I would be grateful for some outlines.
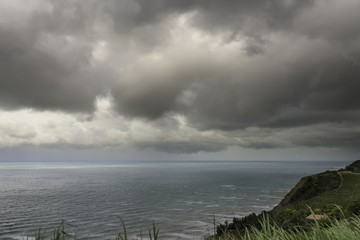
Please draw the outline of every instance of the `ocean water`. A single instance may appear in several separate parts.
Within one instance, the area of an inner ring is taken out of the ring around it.
[[[63,220],[69,225],[65,227],[68,232],[77,234],[77,238],[97,239],[102,240],[115,239],[116,233],[121,229],[120,216],[125,222],[131,239],[140,239],[142,233],[145,236],[154,221],[160,231],[161,239],[199,239],[206,234],[213,232],[213,219],[220,223],[235,217],[241,217],[253,212],[257,213],[272,209],[296,183],[301,177],[327,170],[333,170],[346,166],[344,162],[238,162],[137,162],[107,163],[83,162],[79,163],[65,162],[0,162],[0,239],[26,239],[26,236],[33,236],[35,231],[40,227],[50,234]]]

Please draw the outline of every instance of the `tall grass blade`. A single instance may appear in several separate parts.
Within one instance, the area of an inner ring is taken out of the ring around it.
[[[129,239],[127,237],[127,233],[126,226],[122,218],[118,216],[117,216],[120,220],[123,228],[123,232],[124,236],[123,237],[121,232],[118,232],[116,239],[117,240],[125,240]]]

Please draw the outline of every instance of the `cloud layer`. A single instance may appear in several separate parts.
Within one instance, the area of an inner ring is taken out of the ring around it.
[[[75,147],[98,146],[134,146],[175,153],[214,152],[233,146],[248,148],[289,148],[318,146],[333,148],[355,148],[359,145],[360,95],[360,34],[358,30],[360,3],[356,0],[316,0],[296,1],[292,0],[236,1],[195,0],[191,1],[108,0],[52,1],[40,0],[30,1],[17,0],[0,2],[0,115],[1,146],[32,145],[70,145]],[[101,101],[109,105],[106,111],[101,106]]]

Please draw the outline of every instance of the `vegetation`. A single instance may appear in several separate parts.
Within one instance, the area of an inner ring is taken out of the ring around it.
[[[65,222],[61,222],[57,228],[49,235],[44,231],[40,228],[34,233],[34,239],[37,240],[77,240],[76,235],[74,235],[70,234],[65,231]],[[126,228],[124,221],[120,218],[121,223],[122,227],[122,231],[119,231],[114,238],[116,240],[128,240],[128,236]],[[159,238],[159,231],[160,231],[156,226],[154,222],[152,228],[153,229],[148,229],[148,239],[153,240],[158,240]],[[29,240],[29,236],[23,239]],[[140,239],[142,240],[143,238],[141,235]]]
[[[354,162],[345,168],[345,171],[350,171],[354,173],[360,173],[360,160],[358,160]]]
[[[260,227],[249,226],[245,228],[244,232],[236,231],[235,232],[229,231],[230,232],[225,231],[220,237],[215,235],[204,238],[207,240],[327,240],[331,239],[338,240],[351,240],[360,239],[360,217],[356,216],[346,219],[339,220],[336,218],[331,218],[325,222],[321,221],[307,222],[307,228],[297,227],[289,231],[279,226],[267,216],[263,215],[262,221],[258,222]],[[35,240],[76,240],[76,237],[65,232],[65,224],[61,223],[57,229],[49,237],[39,229],[34,235]],[[159,235],[159,231],[153,223],[153,229],[149,230],[149,234],[147,239],[154,240],[160,239]],[[121,220],[123,229],[114,239],[117,240],[123,240],[128,239],[124,222]],[[312,214],[316,214],[313,211]]]
[[[278,226],[277,224],[266,217],[260,222],[261,228],[254,227],[246,228],[244,233],[236,232],[236,234],[230,233],[223,234],[220,238],[213,237],[208,240],[216,239],[227,240],[261,240],[328,240],[332,239],[337,240],[351,240],[360,239],[360,218],[355,216],[351,218],[342,220],[330,219],[327,223],[316,221],[307,227],[309,228],[297,227],[290,231]]]
[[[272,219],[272,223],[280,229],[289,232],[298,231],[300,228],[307,232],[310,221],[305,218],[311,214],[310,209],[313,209],[315,214],[328,217],[337,220],[350,218],[355,215],[360,215],[360,172],[360,160],[353,163],[345,168],[338,171],[329,171],[319,174],[302,178],[297,184],[284,198],[275,208],[270,211],[266,212],[265,211],[258,215],[253,213],[243,218],[234,218],[232,223],[220,224],[217,228],[217,236],[220,237],[224,235],[224,232],[231,233],[237,232],[237,235],[245,234],[248,229],[256,229],[261,232],[264,226],[262,223],[263,218],[267,218]]]

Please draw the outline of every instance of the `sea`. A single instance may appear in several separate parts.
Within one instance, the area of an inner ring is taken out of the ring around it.
[[[345,162],[328,162],[262,161],[176,161],[108,162],[101,161],[97,162],[0,162],[0,240],[32,240],[35,232],[40,231],[50,236],[60,224],[64,223],[66,233],[76,235],[76,239],[85,239],[114,240],[118,232],[123,230],[120,219],[124,221],[129,239],[148,239],[148,230],[155,226],[159,231],[159,239],[202,239],[205,235],[214,233],[214,224],[231,222],[234,217],[240,218],[250,214],[272,209],[298,181],[301,177],[325,171],[338,169],[345,166]]]

